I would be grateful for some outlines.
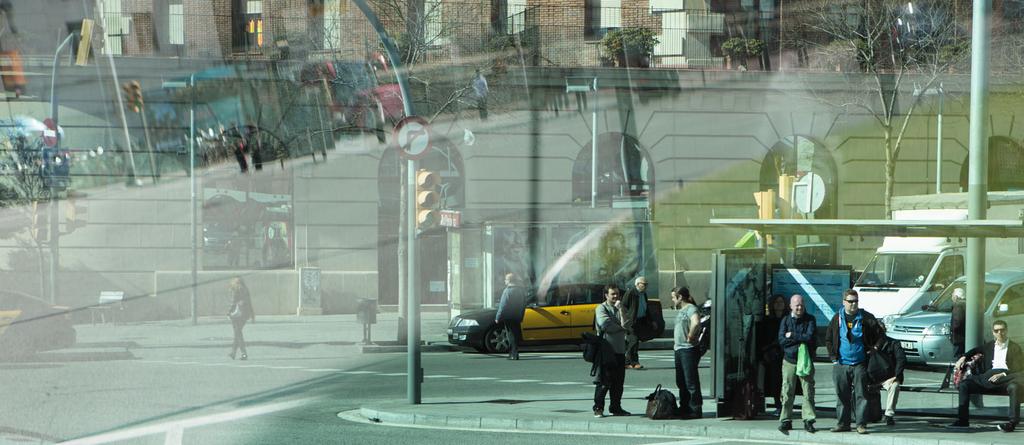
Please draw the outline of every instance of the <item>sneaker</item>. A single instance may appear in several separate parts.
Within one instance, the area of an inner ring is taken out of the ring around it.
[[[783,433],[787,433],[788,431],[792,430],[792,425],[791,421],[786,420],[788,421],[782,421],[779,427],[778,428],[779,431]]]
[[[863,425],[858,425],[856,429],[856,432],[861,435],[868,434],[868,429]]]
[[[593,413],[595,418],[601,418],[605,417],[604,410],[600,408],[594,408]]]
[[[632,414],[627,411],[620,409],[616,410],[610,410],[610,414],[613,416],[631,416]]]
[[[1009,423],[1005,423],[997,425],[998,430],[1006,433],[1015,431],[1015,424],[1011,422],[1007,422]]]
[[[969,424],[968,422],[960,421],[959,420],[947,425],[946,424],[946,428],[969,428]]]
[[[893,426],[895,425],[895,421],[893,417],[887,415],[883,417],[884,424],[888,426]]]
[[[814,426],[815,421],[813,420],[805,420],[804,423],[804,430],[808,432],[813,434],[813,433],[817,432],[817,430]]]
[[[837,425],[837,426],[831,429],[830,432],[836,433],[843,432],[847,432],[851,431],[851,429],[850,425]]]

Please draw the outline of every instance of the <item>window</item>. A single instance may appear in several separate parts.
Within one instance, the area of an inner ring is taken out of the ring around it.
[[[424,11],[423,12],[425,20],[424,27],[424,34],[423,41],[428,47],[438,45],[443,43],[444,26],[443,17],[443,4],[441,0],[424,0]]]
[[[289,269],[293,267],[294,229],[293,223],[292,178],[290,171],[278,172],[264,172],[259,181],[253,181],[246,175],[221,178],[204,181],[201,243],[203,268],[207,270],[268,269]]]
[[[1006,305],[1006,312],[999,312],[997,308],[996,318],[1005,315],[1017,315],[1024,314],[1024,284],[1017,284],[1006,290],[1000,302],[1000,306]]]
[[[105,33],[104,46],[104,52],[108,54],[117,55],[122,55],[126,38],[130,35],[131,21],[129,16],[122,13],[122,0],[108,0],[102,3],[103,7],[103,19],[102,24]]]
[[[184,45],[184,10],[183,5],[179,0],[176,4],[174,3],[168,5],[168,42],[173,45]]]
[[[598,155],[597,178],[593,178],[591,166],[591,149],[589,144],[580,151],[574,164],[572,172],[573,204],[578,205],[589,205],[591,201],[592,182],[596,182],[598,203],[606,206],[610,203],[613,207],[621,203],[642,201],[645,207],[652,190],[653,178],[653,167],[645,152],[634,138],[615,132],[602,134],[598,138]]]
[[[932,281],[932,286],[942,286],[938,289],[943,289],[949,285],[953,280],[963,275],[964,271],[963,257],[958,255],[944,257],[935,273],[935,277]]]
[[[621,27],[621,0],[585,0],[584,23],[584,37],[592,39],[601,39],[609,29],[615,29]]]
[[[246,51],[261,48],[264,43],[262,9],[263,4],[262,0],[235,0],[233,11],[233,22],[234,42],[235,50],[242,51]]]

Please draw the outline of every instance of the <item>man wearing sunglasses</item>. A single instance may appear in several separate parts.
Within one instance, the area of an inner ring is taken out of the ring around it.
[[[831,429],[832,433],[851,431],[851,419],[856,421],[856,431],[860,434],[867,434],[868,387],[867,364],[867,355],[868,345],[875,345],[883,334],[878,321],[871,313],[859,308],[859,295],[854,289],[847,289],[843,296],[843,309],[832,317],[826,335],[826,346],[833,365],[833,380],[837,395],[837,426]]]
[[[1004,320],[995,320],[992,326],[993,340],[966,352],[955,364],[957,370],[967,361],[980,354],[975,373],[961,381],[959,385],[958,416],[957,421],[948,426],[955,428],[965,428],[969,426],[969,403],[970,395],[984,393],[1009,395],[1008,422],[996,426],[1002,432],[1013,432],[1019,421],[1020,405],[1019,383],[1020,373],[1024,368],[1024,358],[1021,347],[1016,343],[1008,339],[1007,324]]]

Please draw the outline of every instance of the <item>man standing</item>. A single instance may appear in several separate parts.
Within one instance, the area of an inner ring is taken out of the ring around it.
[[[634,279],[634,287],[628,290],[626,294],[622,299],[622,310],[623,326],[626,330],[626,342],[625,367],[632,369],[642,369],[643,367],[639,362],[638,350],[640,341],[637,333],[638,321],[645,319],[647,310],[647,296],[646,291],[647,281],[645,277],[641,276]]]
[[[625,365],[625,340],[626,330],[622,327],[621,302],[621,292],[617,285],[609,284],[605,289],[605,302],[595,307],[595,327],[597,332],[611,347],[614,352],[615,359],[613,364],[600,367],[595,392],[593,410],[595,417],[604,417],[604,403],[606,394],[610,391],[611,395],[610,413],[614,416],[627,416],[631,414],[621,408],[621,399],[624,387]]]
[[[952,300],[953,304],[952,308],[950,321],[951,341],[954,347],[954,358],[960,357],[964,354],[965,348],[966,304],[965,292],[963,286],[952,290]]]
[[[521,285],[519,277],[514,273],[507,273],[505,277],[505,288],[501,296],[497,310],[495,320],[497,324],[504,324],[507,339],[509,346],[508,360],[519,360],[518,340],[526,302],[526,291]]]
[[[797,375],[797,361],[799,349],[803,345],[813,361],[813,355],[816,350],[816,320],[806,312],[802,296],[797,294],[792,296],[790,300],[791,314],[782,319],[777,335],[779,344],[783,347],[782,380],[782,407],[779,430],[784,433],[792,428],[791,418],[795,394],[795,380],[799,378],[803,394],[803,402],[801,408],[801,414],[806,432],[813,433],[817,431],[814,425],[816,417],[814,405],[814,368],[812,363],[809,374],[802,376]]]
[[[884,323],[880,323],[881,334],[875,353],[884,356],[886,360],[880,360],[870,364],[869,374],[886,377],[875,381],[880,381],[881,387],[887,391],[887,397],[885,410],[883,418],[884,422],[887,426],[895,425],[894,416],[900,390],[900,386],[905,378],[903,372],[906,366],[906,358],[900,342],[892,339],[885,335],[887,328]],[[888,369],[874,369],[879,366],[892,367]]]
[[[997,425],[997,429],[1004,432],[1013,432],[1019,422],[1020,406],[1020,385],[1018,381],[1024,368],[1024,358],[1021,347],[1016,343],[1008,339],[1007,324],[1004,320],[996,320],[992,326],[994,340],[968,351],[957,360],[956,367],[960,367],[970,358],[977,354],[981,354],[976,373],[963,380],[958,387],[959,392],[957,421],[949,426],[955,428],[965,428],[969,426],[969,399],[972,394],[991,393],[996,394],[1000,393],[1009,395],[1008,419],[1007,423]]]
[[[481,121],[486,121],[488,116],[487,103],[487,97],[489,93],[489,89],[487,81],[480,69],[476,69],[472,86],[477,100],[479,111],[479,116]]]
[[[854,289],[847,289],[843,296],[843,308],[831,319],[826,335],[826,346],[833,365],[833,379],[837,395],[837,426],[830,430],[834,432],[845,432],[851,430],[851,416],[857,423],[856,431],[860,434],[867,434],[867,385],[868,381],[866,367],[868,345],[876,345],[880,336],[879,323],[873,315],[859,307],[859,295]]]

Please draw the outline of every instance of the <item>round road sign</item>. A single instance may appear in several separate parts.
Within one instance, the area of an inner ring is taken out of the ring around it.
[[[431,134],[429,124],[424,118],[417,116],[409,116],[397,123],[394,129],[394,136],[404,157],[408,159],[418,159],[426,155],[431,146]]]
[[[46,118],[44,121],[45,129],[43,129],[41,133],[44,144],[50,147],[56,147],[58,140],[57,141],[58,134],[57,127],[51,118]]]
[[[825,183],[822,177],[814,173],[807,173],[794,184],[793,196],[793,200],[798,210],[802,213],[810,213],[816,211],[823,204],[826,193]]]

